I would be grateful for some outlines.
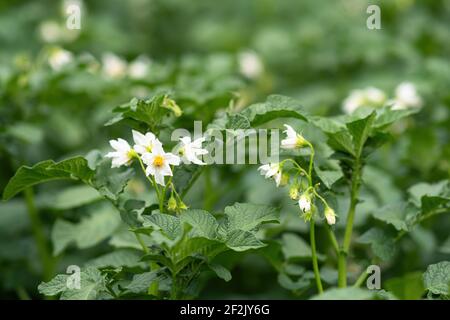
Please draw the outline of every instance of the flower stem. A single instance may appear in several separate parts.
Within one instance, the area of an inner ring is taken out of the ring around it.
[[[39,213],[35,207],[33,190],[30,188],[24,189],[24,194],[27,207],[28,213],[31,223],[32,230],[35,240],[38,252],[42,265],[43,279],[48,282],[53,276],[53,260],[48,248],[44,233],[43,226],[39,216]]]
[[[311,244],[312,256],[313,268],[317,287],[319,294],[323,292],[323,289],[319,270],[317,257],[315,239],[315,231],[314,220],[311,220],[310,227],[310,240]]]

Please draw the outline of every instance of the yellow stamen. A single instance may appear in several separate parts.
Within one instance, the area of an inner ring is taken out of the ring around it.
[[[158,155],[157,155],[154,157],[153,164],[156,167],[162,167],[164,163],[164,158],[162,156]]]

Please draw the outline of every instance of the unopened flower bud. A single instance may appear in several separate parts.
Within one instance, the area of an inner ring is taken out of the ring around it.
[[[167,207],[169,211],[176,211],[177,208],[177,206],[178,208],[176,199],[172,196],[171,196],[168,201]]]
[[[335,213],[333,209],[327,206],[325,209],[324,214],[328,224],[330,225],[334,225],[336,221],[336,217]]]
[[[297,185],[295,184],[291,186],[289,190],[289,197],[293,200],[297,200],[298,198],[299,193],[299,189]]]

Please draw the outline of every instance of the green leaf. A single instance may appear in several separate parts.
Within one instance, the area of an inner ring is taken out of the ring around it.
[[[258,240],[254,234],[250,232],[241,230],[233,230],[227,234],[226,242],[225,243],[227,247],[235,251],[245,251],[251,249],[255,249],[260,248],[266,245],[259,240]]]
[[[373,124],[373,128],[380,129],[386,128],[387,127],[391,124],[402,118],[406,117],[410,115],[418,112],[419,111],[415,109],[393,110],[389,106],[388,108],[384,108],[378,111],[377,117]]]
[[[101,194],[107,198],[114,201],[118,199],[118,196],[122,193],[128,182],[132,178],[134,174],[134,170],[130,168],[111,168],[111,159],[105,159],[98,164],[95,171],[95,176],[93,179],[93,185],[99,192]]]
[[[417,207],[421,207],[424,213],[431,211],[441,206],[450,202],[450,191],[449,184],[448,180],[444,180],[433,184],[423,183],[419,183],[409,188],[408,191],[410,195],[410,199]]]
[[[120,249],[100,256],[87,262],[86,262],[85,266],[88,267],[101,268],[110,267],[117,268],[125,266],[130,267],[135,267],[140,265],[144,265],[140,262],[141,255],[139,251],[132,249]]]
[[[89,268],[80,272],[80,288],[69,288],[68,284],[69,277],[73,277],[77,274],[70,275],[58,275],[50,281],[45,283],[41,283],[38,287],[39,292],[44,295],[53,296],[61,293],[61,300],[91,300],[97,298],[99,294],[107,290],[105,277],[95,268]]]
[[[421,298],[425,290],[423,283],[423,277],[421,272],[411,272],[413,273],[408,273],[400,277],[394,278],[388,280],[384,283],[384,287],[389,291],[393,293],[397,298],[405,300],[417,300]]]
[[[370,244],[374,254],[378,257],[383,260],[388,260],[394,255],[395,251],[395,246],[394,239],[382,230],[377,228],[372,228],[359,237],[358,242],[365,244]]]
[[[58,274],[60,275],[56,275],[53,279],[48,282],[44,282],[40,284],[39,283],[38,290],[39,292],[44,295],[49,296],[54,296],[66,290],[67,288],[67,282],[69,275],[63,274]]]
[[[304,239],[295,234],[291,233],[285,233],[282,237],[281,244],[282,242],[282,251],[284,256],[286,260],[297,259],[311,259],[311,248]]]
[[[20,167],[15,174],[10,180],[4,190],[2,199],[7,200],[27,188],[37,184],[49,181],[64,179],[77,179],[85,182],[89,182],[94,173],[88,166],[85,158],[81,157],[76,157],[56,163],[50,159],[39,163],[31,167],[25,166]]]
[[[218,223],[214,217],[208,212],[204,210],[192,209],[184,211],[180,218],[182,223],[187,223],[192,226],[191,235],[193,237],[203,237],[209,239],[215,239],[217,234]]]
[[[254,229],[260,225],[264,223],[279,223],[279,214],[277,209],[269,206],[244,203],[235,203],[234,205],[226,207],[224,211],[227,218],[227,226],[228,230],[237,230],[250,231]]]
[[[213,271],[214,271],[217,276],[227,282],[231,280],[232,278],[230,271],[221,265],[212,263],[207,266]]]
[[[72,243],[75,243],[78,248],[83,249],[96,245],[107,238],[112,235],[115,230],[120,226],[120,219],[117,211],[111,205],[104,205],[87,217],[82,219],[79,223],[74,223],[62,220],[57,220],[52,229],[51,237],[54,249],[52,254],[57,255],[63,251],[66,247]]]
[[[443,261],[436,264],[433,264],[428,267],[426,271],[423,275],[423,278],[426,291],[427,290],[434,294],[447,296],[449,295],[450,275],[450,261]]]
[[[321,294],[312,297],[311,300],[371,300],[377,298],[377,293],[366,289],[351,287],[346,288],[332,288],[325,291]]]
[[[172,240],[176,239],[182,235],[182,230],[181,223],[179,218],[168,214],[155,213],[149,216],[143,216],[144,222],[144,227],[153,227],[157,229],[162,231],[165,236]]]
[[[376,116],[376,112],[375,111],[365,118],[350,122],[346,124],[347,128],[353,139],[354,153],[357,158],[361,156],[364,145],[367,140],[368,139],[372,129],[372,125],[374,121]]]
[[[252,126],[257,126],[278,118],[296,118],[307,122],[306,113],[300,103],[296,100],[289,97],[278,95],[270,95],[264,103],[260,103],[254,104],[244,109],[240,114],[246,117]]]
[[[125,288],[131,292],[133,293],[140,294],[147,293],[149,287],[150,287],[151,283],[155,281],[158,277],[158,273],[154,271],[149,271],[151,272],[140,273],[142,274],[136,274],[134,275],[132,280]]]
[[[328,135],[328,141],[327,141],[331,148],[335,149],[334,150],[343,152],[352,155],[354,158],[356,155],[354,149],[354,145],[352,139],[352,138],[348,131],[344,130],[331,134]]]
[[[315,171],[317,175],[326,187],[330,189],[335,182],[336,182],[343,177],[343,175],[342,170],[323,170],[318,167],[315,167]]]
[[[113,111],[116,115],[104,125],[109,126],[122,121],[127,120],[134,124],[138,123],[134,126],[138,127],[140,123],[145,123],[153,132],[161,125],[161,121],[163,117],[172,113],[179,117],[181,110],[171,103],[173,100],[169,99],[166,94],[158,93],[151,98],[146,100],[134,98],[129,102],[115,108]]]
[[[407,218],[408,214],[412,214],[416,211],[408,203],[404,202],[399,202],[401,203],[390,204],[382,207],[373,211],[372,214],[376,219],[380,220],[392,225],[399,231],[403,230],[404,231],[408,231]]]
[[[74,208],[82,206],[98,200],[102,198],[98,191],[89,186],[85,185],[81,185],[79,186],[73,186],[66,188],[60,192],[54,193],[50,195],[39,198],[39,205],[43,207],[50,208],[58,210],[65,210]]]
[[[279,273],[278,276],[278,283],[284,288],[292,291],[301,290],[308,288],[311,284],[311,280],[314,279],[314,275],[312,272],[308,271],[302,274],[298,279],[294,280],[293,280],[285,273]]]

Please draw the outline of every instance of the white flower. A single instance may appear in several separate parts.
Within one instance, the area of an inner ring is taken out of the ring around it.
[[[112,163],[111,167],[116,168],[125,165],[131,164],[132,159],[136,156],[136,152],[131,148],[127,141],[124,140],[120,138],[116,140],[110,140],[109,142],[111,146],[115,151],[114,152],[110,152],[105,156],[112,159]]]
[[[54,43],[60,41],[63,36],[63,31],[62,31],[60,26],[57,22],[48,20],[44,22],[39,26],[39,30],[40,36],[42,40],[48,43]]]
[[[208,153],[208,151],[202,148],[202,144],[206,139],[202,137],[191,142],[191,137],[186,136],[181,138],[180,137],[181,145],[177,150],[178,155],[182,158],[183,163],[188,164],[193,163],[199,165],[203,165],[207,164],[203,162],[197,157],[200,155],[204,155]]]
[[[377,88],[373,87],[369,87],[365,89],[365,97],[368,104],[371,105],[380,106],[384,104],[386,100],[386,94],[381,90]]]
[[[333,209],[327,206],[325,209],[324,214],[328,224],[330,225],[334,225],[336,222],[336,217],[335,213]]]
[[[309,213],[311,210],[312,202],[311,204],[311,199],[309,195],[304,193],[304,194],[301,195],[298,202],[300,208],[303,213]]]
[[[153,148],[151,153],[145,153],[142,157],[143,162],[147,165],[146,172],[147,175],[154,175],[156,183],[165,186],[164,177],[167,176],[172,176],[172,171],[169,165],[179,165],[180,161],[179,157],[170,153],[165,153],[161,145],[156,143]]]
[[[103,72],[106,76],[114,79],[118,79],[123,77],[126,73],[127,69],[127,62],[116,55],[112,53],[105,53],[102,57]]]
[[[271,177],[275,180],[277,188],[279,186],[281,181],[282,175],[282,171],[281,167],[279,163],[270,163],[260,166],[258,169],[262,175],[264,175],[266,179]]]
[[[411,107],[416,108],[420,108],[422,105],[422,99],[418,94],[416,88],[412,83],[408,82],[404,82],[397,86],[395,93],[395,97],[394,104],[392,108],[393,110],[400,109],[405,109]]]
[[[130,64],[128,68],[128,74],[130,78],[135,79],[141,79],[145,78],[148,74],[151,62],[149,58],[145,56],[140,56],[131,63]]]
[[[146,153],[150,153],[152,152],[154,147],[157,146],[161,148],[162,148],[162,144],[161,143],[152,132],[147,132],[145,135],[137,131],[133,130],[132,131],[133,139],[135,143],[134,148],[134,149],[137,153],[142,155]]]
[[[249,51],[245,52],[244,52],[239,55],[239,62],[240,72],[245,76],[248,78],[253,79],[259,77],[263,71],[263,65],[258,55],[253,52]]]
[[[385,93],[381,90],[377,88],[373,87],[368,87],[364,89],[352,90],[349,96],[344,100],[342,108],[345,113],[350,114],[360,107],[364,106],[373,107],[381,107],[386,101],[386,97]]]
[[[73,56],[71,52],[63,49],[61,48],[54,48],[51,52],[48,59],[48,62],[50,66],[53,70],[58,71],[68,64],[73,60]]]
[[[303,136],[299,134],[290,126],[286,124],[285,123],[286,130],[283,132],[286,133],[287,137],[281,141],[281,147],[287,149],[291,149],[300,148],[306,145],[307,143]]]

